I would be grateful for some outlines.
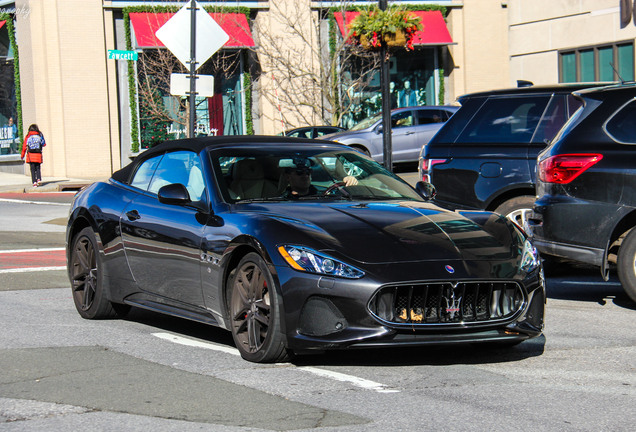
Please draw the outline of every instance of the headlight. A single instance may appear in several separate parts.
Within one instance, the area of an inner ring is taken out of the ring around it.
[[[284,245],[277,248],[280,254],[291,267],[299,271],[332,276],[354,279],[360,278],[364,276],[364,272],[332,258],[308,248],[299,246]]]
[[[534,245],[530,241],[526,239],[524,242],[523,250],[520,267],[522,271],[524,271],[528,273],[536,269],[540,264],[540,259],[538,251]]]

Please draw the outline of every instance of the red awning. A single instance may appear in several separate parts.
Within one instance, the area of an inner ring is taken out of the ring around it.
[[[413,41],[414,45],[424,46],[425,45],[445,45],[454,44],[451,37],[443,17],[440,11],[413,11],[413,13],[420,17],[423,26],[423,30],[417,31]],[[345,36],[349,33],[346,25],[352,22],[359,12],[347,11],[344,16],[344,21],[342,12],[333,13],[342,34]]]
[[[134,34],[134,41],[136,41],[136,48],[151,48],[164,47],[163,43],[155,36],[155,32],[172,17],[175,13],[130,13],[129,15]],[[230,37],[224,48],[234,48],[253,47],[255,44],[245,15],[237,13],[209,13],[212,17]]]
[[[1,20],[0,23],[0,28],[2,28],[6,22],[6,20]]]

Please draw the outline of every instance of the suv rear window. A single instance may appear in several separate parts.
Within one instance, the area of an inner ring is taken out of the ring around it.
[[[476,98],[466,101],[460,110],[451,118],[446,126],[438,134],[436,141],[444,143],[460,142],[465,143],[519,143],[544,142],[553,138],[566,121],[575,107],[575,100],[564,95],[531,95],[527,96]]]
[[[607,123],[605,129],[611,138],[621,143],[636,144],[636,101],[633,100],[622,107],[619,111],[615,113]]]

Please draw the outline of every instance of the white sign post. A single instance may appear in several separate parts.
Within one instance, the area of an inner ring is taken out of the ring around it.
[[[191,0],[160,28],[154,33],[157,37],[190,71],[189,77],[190,81],[189,101],[190,111],[190,136],[194,137],[195,123],[196,87],[197,76],[195,71],[229,40],[229,36],[195,0]]]
[[[172,73],[170,79],[170,94],[177,96],[187,96],[190,92],[190,74],[178,74]],[[196,75],[196,95],[203,97],[214,97],[214,76],[210,75]]]

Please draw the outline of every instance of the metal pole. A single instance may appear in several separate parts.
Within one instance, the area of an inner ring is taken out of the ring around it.
[[[380,81],[381,83],[382,109],[383,127],[383,159],[385,168],[392,172],[392,139],[391,116],[390,93],[389,80],[390,82],[389,59],[390,56],[386,46],[383,42],[380,49],[381,73]],[[379,7],[382,11],[387,9],[387,0],[379,0]]]
[[[195,133],[196,111],[196,35],[196,22],[197,4],[195,0],[191,0],[190,6],[191,12],[191,27],[190,46],[191,50],[190,69],[189,115],[189,137],[193,138]]]

